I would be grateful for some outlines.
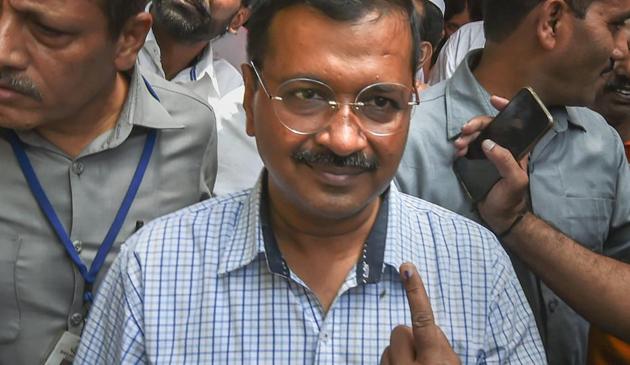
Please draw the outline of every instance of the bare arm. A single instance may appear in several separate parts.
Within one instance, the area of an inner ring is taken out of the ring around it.
[[[483,145],[486,155],[495,165],[503,177],[493,188],[485,199],[478,207],[482,217],[497,234],[504,232],[513,225],[512,229],[502,239],[502,243],[524,261],[553,291],[578,312],[590,321],[623,339],[630,340],[630,265],[600,255],[592,252],[566,236],[527,210],[527,195],[528,178],[525,167],[526,162],[517,163],[507,150],[489,141],[484,141]],[[519,215],[524,216],[517,222]]]

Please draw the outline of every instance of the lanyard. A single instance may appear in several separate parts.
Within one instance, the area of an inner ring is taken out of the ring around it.
[[[69,236],[61,223],[40,182],[24,149],[24,145],[15,132],[11,130],[8,134],[8,140],[34,197],[71,259],[78,269],[86,284],[84,298],[85,302],[92,302],[93,297],[91,288],[100,270],[120,231],[141,184],[153,152],[157,136],[156,130],[149,130],[141,157],[129,187],[114,220],[107,233],[89,270],[82,261]],[[149,91],[153,94],[153,90],[149,87]]]

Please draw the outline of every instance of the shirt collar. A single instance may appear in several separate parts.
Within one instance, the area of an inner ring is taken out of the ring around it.
[[[144,78],[139,71],[137,66],[131,72],[127,97],[115,127],[99,136],[85,148],[78,157],[82,157],[101,152],[105,150],[114,148],[122,144],[131,134],[134,126],[137,126],[154,129],[168,129],[183,128],[182,123],[177,123],[155,97],[151,93],[149,88],[152,87]],[[19,138],[25,143],[30,145],[50,149],[57,152],[57,148],[41,137],[36,132],[32,131],[17,131]]]
[[[199,82],[203,80],[210,83],[216,94],[220,97],[221,95],[218,83],[218,79],[214,65],[214,53],[212,45],[212,41],[209,41],[203,52],[198,56],[192,66],[184,69],[171,81],[182,83]],[[166,77],[161,63],[161,52],[152,28],[147,35],[143,49],[143,54],[147,56],[150,60],[150,65],[142,64],[143,67],[148,67],[150,71],[154,72],[164,78]],[[148,2],[144,10],[150,12],[152,2]],[[141,55],[140,60],[145,59]],[[195,77],[191,77],[194,73]]]
[[[245,232],[245,235],[235,234],[228,245],[229,249],[223,251],[219,266],[218,273],[222,275],[239,269],[251,263],[262,254],[266,260],[269,272],[289,278],[289,271],[282,257],[270,224],[268,202],[266,190],[266,171],[263,171],[257,183],[250,193],[236,224],[235,232]],[[374,283],[379,282],[385,266],[392,266],[396,271],[403,262],[401,251],[402,235],[400,229],[399,217],[401,212],[400,203],[400,194],[392,182],[388,190],[383,195],[383,201],[379,210],[375,223],[368,236],[364,253],[356,267],[357,283]]]
[[[481,115],[495,116],[498,112],[490,103],[490,94],[478,81],[472,71],[476,66],[482,54],[483,49],[477,49],[468,53],[464,60],[458,67],[451,78],[446,83],[445,95],[446,113],[447,133],[449,139],[454,139],[459,135],[464,124],[474,117]],[[550,112],[554,118],[554,124],[553,129],[558,133],[567,130],[569,124],[584,130],[580,118],[570,109],[562,106],[550,108]]]

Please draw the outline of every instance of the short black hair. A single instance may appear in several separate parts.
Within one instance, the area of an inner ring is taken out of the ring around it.
[[[444,21],[447,22],[456,15],[466,10],[467,6],[467,0],[445,0],[445,6]],[[507,0],[505,1],[509,2],[512,0]]]
[[[483,6],[484,24],[484,30],[486,38],[491,41],[500,42],[509,36],[520,25],[523,20],[533,9],[545,0],[484,0]],[[595,0],[565,0],[570,8],[578,18],[583,18],[589,7]]]
[[[262,60],[268,48],[268,36],[270,26],[276,14],[286,8],[297,5],[305,5],[316,9],[332,19],[340,21],[351,21],[359,19],[374,10],[397,9],[408,16],[412,38],[412,50],[411,71],[415,74],[420,56],[420,19],[414,10],[412,0],[263,0],[255,9],[248,23],[248,58],[262,68]]]
[[[119,36],[125,24],[130,18],[144,10],[147,0],[98,0],[97,3],[101,7],[107,18],[110,35],[114,38]]]
[[[444,25],[444,20],[440,9],[433,3],[429,0],[422,0],[424,7],[424,15],[421,14],[421,31],[420,36],[422,40],[427,41],[431,44],[434,50],[436,50],[442,40]]]
[[[470,20],[471,22],[483,20],[483,1],[485,0],[467,0],[467,6],[469,14]]]

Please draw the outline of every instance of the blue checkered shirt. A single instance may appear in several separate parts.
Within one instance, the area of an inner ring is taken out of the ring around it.
[[[360,263],[362,270],[351,270],[326,314],[312,291],[283,264],[279,250],[269,245],[269,236],[264,234],[261,203],[266,195],[261,193],[264,184],[260,183],[251,191],[206,201],[152,222],[126,243],[100,289],[85,329],[75,364],[315,364],[377,364],[394,327],[400,324],[410,325],[410,313],[397,268],[406,261],[413,262],[418,268],[429,295],[436,320],[464,364],[504,363],[509,364],[545,364],[546,360],[533,317],[507,256],[492,234],[481,226],[427,202],[399,193],[392,184],[383,205],[386,231],[369,237],[380,237],[382,250],[373,249],[371,261]],[[367,245],[379,246],[368,238]]]

